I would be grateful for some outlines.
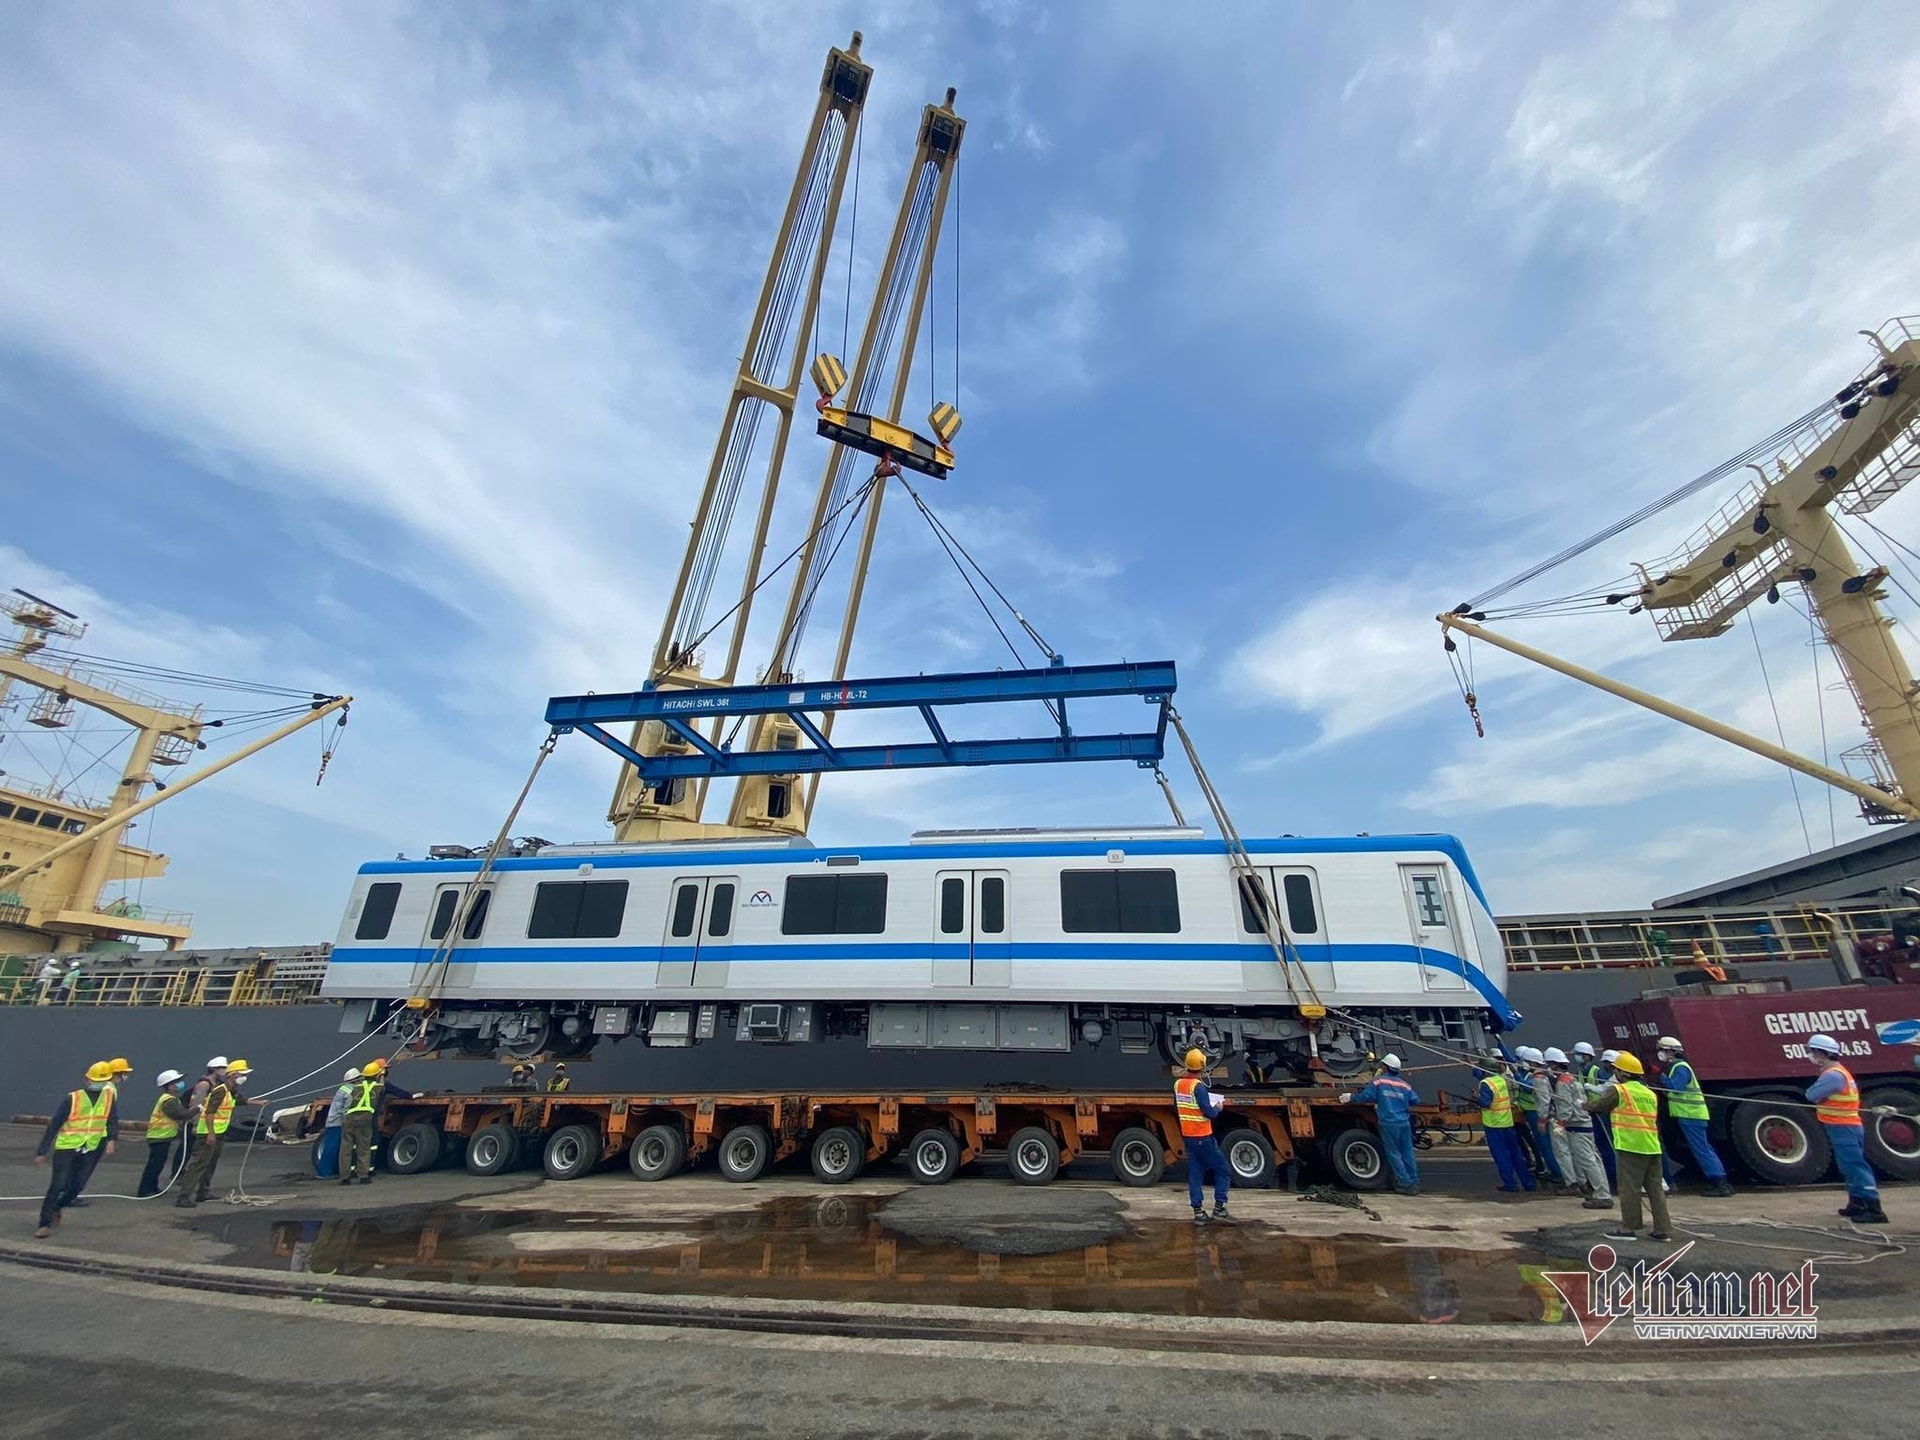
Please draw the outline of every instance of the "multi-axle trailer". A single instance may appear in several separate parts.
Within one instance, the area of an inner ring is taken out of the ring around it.
[[[998,1151],[1014,1183],[1044,1185],[1081,1155],[1107,1154],[1114,1178],[1127,1186],[1152,1186],[1184,1152],[1171,1089],[1165,1093],[1067,1091],[1011,1088],[944,1093],[751,1091],[678,1094],[531,1093],[500,1089],[388,1099],[378,1120],[382,1161],[392,1173],[409,1174],[458,1160],[473,1174],[486,1176],[537,1163],[552,1180],[576,1179],[624,1155],[631,1173],[643,1180],[662,1180],[709,1157],[728,1181],[750,1182],[779,1162],[804,1152],[822,1183],[845,1184],[879,1161],[899,1158],[916,1183],[942,1184],[967,1165]],[[1333,1092],[1304,1087],[1234,1092],[1215,1128],[1238,1187],[1260,1187],[1322,1165],[1355,1190],[1378,1190],[1390,1179],[1371,1105],[1343,1104]],[[1428,1142],[1470,1140],[1478,1112],[1452,1107],[1443,1094],[1439,1103],[1415,1108],[1415,1123]],[[325,1121],[326,1100],[276,1119],[281,1139],[317,1138]]]

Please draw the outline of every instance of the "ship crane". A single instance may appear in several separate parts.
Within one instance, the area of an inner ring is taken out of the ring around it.
[[[1857,705],[1868,740],[1840,757],[1850,768],[1831,767],[1485,627],[1490,602],[1620,532],[1617,525],[1436,618],[1445,630],[1485,642],[1749,750],[1855,795],[1869,823],[1920,821],[1920,691],[1882,606],[1889,573],[1884,565],[1861,566],[1836,514],[1864,518],[1920,475],[1920,317],[1901,317],[1864,334],[1875,353],[1866,368],[1832,398],[1756,447],[1645,510],[1635,521],[1744,466],[1757,476],[1668,561],[1635,566],[1636,582],[1609,592],[1593,591],[1559,602],[1567,611],[1622,606],[1651,617],[1663,642],[1724,635],[1747,607],[1762,599],[1778,603],[1784,586],[1799,586],[1819,633],[1834,656]],[[1477,697],[1464,685],[1470,711],[1477,713]]]

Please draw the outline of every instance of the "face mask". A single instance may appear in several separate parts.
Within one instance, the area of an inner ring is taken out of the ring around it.
[[[84,1088],[91,1095],[97,1095],[102,1088],[102,1082],[87,1081]]]
[[[240,1075],[231,1077],[230,1082],[236,1088],[243,1086],[248,1078],[244,1075]]]

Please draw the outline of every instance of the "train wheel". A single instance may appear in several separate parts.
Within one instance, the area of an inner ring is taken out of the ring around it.
[[[1337,1175],[1350,1188],[1360,1191],[1375,1191],[1384,1187],[1389,1173],[1379,1137],[1369,1129],[1357,1127],[1338,1133],[1328,1147],[1328,1158]]]
[[[1908,1180],[1920,1178],[1920,1098],[1905,1088],[1880,1087],[1863,1095],[1862,1115],[1866,1158],[1876,1169],[1889,1178]],[[1889,1107],[1900,1113],[1890,1115],[1876,1115],[1869,1113],[1877,1107]]]
[[[1743,1099],[1733,1106],[1728,1119],[1729,1134],[1737,1154],[1756,1179],[1764,1183],[1780,1185],[1808,1184],[1820,1180],[1831,1167],[1831,1148],[1808,1107],[1796,1096],[1767,1094]]]
[[[1037,1126],[1023,1128],[1012,1136],[1006,1152],[1010,1177],[1017,1185],[1043,1185],[1052,1181],[1058,1173],[1061,1161],[1059,1144],[1049,1131]]]
[[[636,1178],[646,1181],[657,1181],[670,1177],[681,1169],[685,1156],[685,1142],[679,1127],[668,1124],[657,1124],[643,1129],[631,1145],[628,1156],[630,1169]]]
[[[385,1154],[387,1170],[396,1175],[414,1174],[430,1169],[439,1160],[442,1144],[442,1134],[438,1126],[428,1121],[416,1120],[401,1126],[387,1143]]]
[[[1110,1164],[1116,1180],[1127,1186],[1144,1188],[1158,1184],[1163,1177],[1165,1166],[1165,1150],[1158,1136],[1147,1128],[1135,1126],[1123,1129],[1115,1137],[1110,1152]]]
[[[816,1177],[826,1184],[844,1184],[857,1177],[864,1167],[866,1147],[858,1131],[852,1127],[836,1126],[822,1132],[816,1137],[811,1148],[811,1166]]]
[[[942,1184],[953,1178],[959,1166],[961,1151],[959,1143],[949,1131],[941,1128],[928,1128],[915,1135],[908,1145],[905,1152],[909,1173],[915,1182],[923,1184]]]
[[[724,1179],[736,1183],[746,1183],[758,1179],[769,1163],[773,1149],[770,1133],[762,1125],[749,1124],[736,1127],[728,1132],[718,1148],[717,1165]]]
[[[513,1168],[519,1159],[519,1136],[512,1126],[502,1121],[494,1121],[480,1127],[467,1141],[464,1165],[470,1174],[486,1177],[502,1173]]]
[[[570,1180],[590,1173],[599,1163],[602,1152],[601,1138],[594,1128],[584,1124],[572,1124],[557,1129],[547,1140],[543,1153],[543,1167],[548,1177],[557,1180]]]
[[[1238,1129],[1226,1136],[1221,1145],[1234,1186],[1240,1188],[1268,1188],[1274,1183],[1276,1164],[1273,1148],[1265,1136],[1252,1129]]]

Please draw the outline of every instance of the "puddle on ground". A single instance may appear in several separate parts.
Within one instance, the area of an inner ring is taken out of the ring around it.
[[[1004,1254],[897,1234],[881,1221],[882,1196],[778,1197],[755,1208],[673,1220],[532,1212],[489,1212],[444,1205],[308,1222],[250,1214],[193,1226],[235,1249],[225,1263],[305,1273],[398,1278],[427,1282],[564,1288],[622,1293],[828,1300],[1374,1323],[1523,1323],[1547,1318],[1553,1292],[1536,1267],[1555,1262],[1524,1250],[1476,1251],[1415,1246],[1353,1237],[1296,1237],[1260,1222],[1199,1228],[1184,1220],[1133,1219],[1106,1241],[1038,1254]]]

